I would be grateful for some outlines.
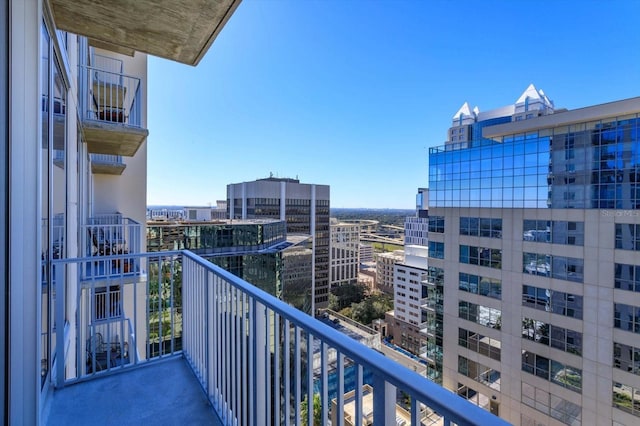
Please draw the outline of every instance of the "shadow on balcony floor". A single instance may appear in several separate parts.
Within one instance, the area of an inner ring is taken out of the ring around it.
[[[50,411],[45,425],[138,425],[143,424],[166,425],[222,425],[218,419],[190,368],[182,357],[171,360],[157,363],[129,371],[69,386],[54,393]]]

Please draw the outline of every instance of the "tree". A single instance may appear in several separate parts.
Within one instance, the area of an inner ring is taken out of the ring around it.
[[[316,393],[313,396],[313,426],[322,426],[322,410],[320,394]],[[307,394],[301,404],[301,423],[306,424],[308,413],[308,397]]]
[[[366,287],[360,284],[348,284],[343,284],[332,288],[329,297],[329,309],[336,311],[339,311],[349,306],[354,303],[359,303],[365,298]]]
[[[393,299],[387,295],[381,294],[373,295],[367,298],[360,303],[352,304],[352,319],[362,324],[369,325],[376,319],[384,318],[385,313],[393,309]]]

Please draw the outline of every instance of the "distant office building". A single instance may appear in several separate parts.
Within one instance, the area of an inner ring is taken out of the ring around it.
[[[419,355],[422,344],[423,338],[420,332],[423,317],[421,305],[421,301],[426,297],[426,292],[423,288],[422,282],[427,272],[427,258],[428,248],[421,246],[405,246],[404,257],[394,264],[394,304],[393,321],[390,321],[395,344],[414,354]]]
[[[210,221],[212,218],[211,211],[212,213],[212,208],[209,206],[203,206],[201,207],[184,207],[183,210],[184,211],[183,216],[183,220],[192,221]]]
[[[287,236],[284,220],[255,220],[226,221],[217,223],[207,222],[198,223],[189,221],[179,223],[147,222],[147,251],[152,252],[188,249],[267,292],[306,312],[311,311],[311,266],[312,256],[310,236],[298,235]]]
[[[328,185],[305,184],[296,179],[277,178],[271,177],[250,182],[231,184],[227,186],[227,203],[228,217],[232,219],[251,219],[268,218],[285,220],[288,234],[304,234],[312,236],[312,249],[314,253],[312,264],[313,268],[312,290],[315,296],[312,302],[313,310],[328,306],[329,285],[330,231],[329,211],[330,207],[330,189]]]
[[[339,222],[335,219],[331,219],[330,230],[331,237],[330,248],[331,255],[330,260],[331,265],[330,282],[330,286],[332,287],[342,284],[353,284],[357,282],[360,263],[359,241],[360,235],[360,226],[353,223],[349,223]]]
[[[211,210],[211,219],[214,220],[222,220],[227,219],[227,204],[226,200],[217,200],[216,205],[216,207],[212,207]]]
[[[531,85],[513,105],[484,113],[464,107],[453,117],[449,143],[429,150],[430,219],[429,240],[429,288],[439,288],[445,292],[432,299],[436,309],[443,312],[441,359],[444,385],[515,424],[527,425],[578,424],[639,425],[640,305],[640,213],[640,97],[572,110],[558,110],[543,92]]]
[[[404,250],[395,250],[397,251],[375,254],[376,264],[376,289],[393,297],[394,291],[394,268],[396,263],[402,261],[404,257]]]
[[[179,221],[184,219],[184,209],[182,208],[151,207],[147,207],[146,214],[146,220],[156,220]]]
[[[375,261],[374,256],[374,249],[372,245],[364,243],[360,243],[359,245],[359,249],[360,255],[359,253],[361,263],[373,262]]]
[[[405,234],[404,245],[415,245],[428,246],[428,208],[426,203],[428,202],[428,189],[423,188],[419,188],[416,197],[416,212],[414,216],[407,217],[404,224]]]

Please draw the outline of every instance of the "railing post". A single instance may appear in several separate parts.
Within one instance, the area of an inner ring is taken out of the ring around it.
[[[254,314],[252,326],[252,333],[254,337],[254,341],[253,350],[251,354],[253,366],[253,402],[254,400],[253,423],[256,426],[265,426],[268,420],[265,415],[266,411],[266,392],[264,392],[266,384],[266,361],[263,356],[266,344],[265,319],[266,314],[264,305],[258,303],[254,297],[252,300],[252,307]]]
[[[388,425],[395,424],[395,413],[396,387],[385,381],[383,377],[376,375],[374,376],[373,397],[373,405],[374,425]]]
[[[56,351],[56,375],[55,386],[59,388],[64,387],[65,377],[65,366],[66,362],[65,355],[65,303],[65,275],[68,265],[62,263],[57,265],[51,264],[52,271],[51,276],[55,276],[55,289],[56,293],[55,306]],[[51,285],[49,291],[54,287]]]

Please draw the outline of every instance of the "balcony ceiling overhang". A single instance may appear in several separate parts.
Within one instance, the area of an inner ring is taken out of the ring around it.
[[[113,46],[110,50],[131,52],[137,51],[191,65],[197,65],[242,0],[50,0],[56,25],[59,29],[85,36],[92,40],[92,44],[98,43],[104,46]]]
[[[126,126],[105,122],[86,120],[83,123],[83,131],[89,153],[127,156],[131,157],[134,156],[148,135],[148,130],[140,128]]]

